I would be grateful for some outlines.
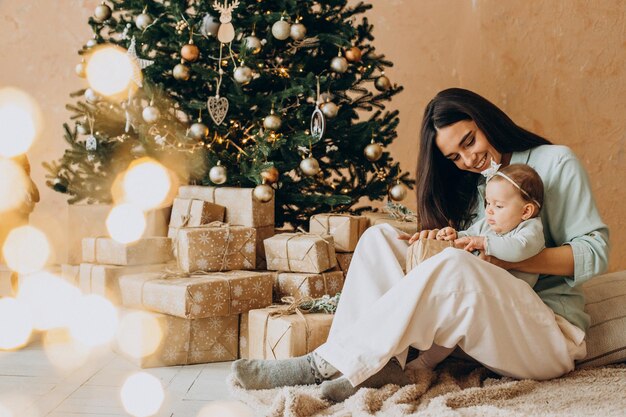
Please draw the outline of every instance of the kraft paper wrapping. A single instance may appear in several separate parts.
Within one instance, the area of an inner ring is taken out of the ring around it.
[[[449,241],[436,240],[432,239],[421,238],[408,247],[406,259],[406,272],[410,271],[423,261],[439,253],[449,247],[453,247],[453,242]]]
[[[156,237],[142,238],[133,243],[127,244],[120,243],[110,238],[100,237],[89,237],[83,239],[82,250],[84,262],[114,265],[136,265],[157,264],[166,263],[173,258],[171,238],[163,237]]]
[[[256,228],[256,269],[266,269],[266,262],[264,240],[269,238],[275,235],[275,230],[273,225]]]
[[[318,274],[297,273],[281,272],[277,273],[275,282],[276,288],[276,299],[280,300],[282,297],[291,296],[297,299],[304,297],[319,298],[325,295],[333,296],[342,290],[344,282],[344,275],[343,271],[332,271]]]
[[[184,227],[195,227],[208,224],[215,221],[224,222],[225,207],[198,199],[191,199],[175,198],[173,203],[168,232],[168,237],[175,238],[178,230]]]
[[[348,269],[353,257],[353,253],[337,253],[336,256],[339,269],[344,272],[344,276],[346,272],[347,274]]]
[[[417,232],[417,222],[410,221],[406,221],[395,219],[390,215],[385,213],[366,212],[361,215],[367,218],[369,222],[368,227],[375,225],[384,223],[389,224],[397,229],[401,231],[409,234],[413,234]]]
[[[109,235],[106,225],[106,219],[113,207],[112,205],[98,204],[75,204],[73,205],[68,205],[68,226],[66,235],[67,241],[67,264],[79,265],[82,262],[90,262],[82,258],[82,239],[87,237],[102,236],[108,237]],[[167,237],[171,206],[159,209],[151,210],[145,213],[146,221],[146,229],[141,237]]]
[[[195,186],[188,185],[179,187],[179,197],[184,198],[193,198],[202,200],[217,204],[226,207],[225,218],[224,222],[256,228],[275,224],[274,205],[275,199],[270,200],[269,202],[263,203],[253,197],[253,188],[225,187]]]
[[[319,214],[311,217],[309,232],[316,234],[325,234],[332,235],[334,239],[334,244],[336,252],[354,252],[359,239],[368,226],[368,218],[361,216],[355,216],[347,214]]]
[[[128,358],[142,368],[169,366],[216,362],[231,361],[237,359],[238,347],[238,316],[211,317],[200,319],[186,319],[153,312],[144,312],[154,317],[162,330],[162,337],[161,342],[155,352],[142,357],[132,357],[121,349],[118,342],[114,344],[114,350]],[[140,332],[125,337],[138,338],[129,342],[142,349],[147,343]],[[126,315],[133,310],[125,310]]]
[[[121,295],[119,282],[119,278],[124,275],[146,272],[160,272],[172,267],[172,264],[160,264],[148,265],[126,266],[104,265],[97,264],[83,263],[79,267],[79,271],[78,286],[82,292],[88,294],[90,293],[100,295],[106,298],[116,305],[121,305]]]
[[[284,306],[276,306],[268,308],[249,311],[249,341],[249,350],[248,354],[250,359],[283,359],[301,356],[311,352],[325,342],[328,336],[334,315],[322,313],[300,314],[294,314],[278,316],[271,315]]]
[[[201,271],[206,272],[236,270],[250,270],[255,269],[256,261],[256,229],[248,227],[231,225],[219,222],[215,222],[204,227],[192,228],[183,228],[178,231],[176,240],[176,250],[179,268],[185,272]]]
[[[238,358],[243,359],[249,359],[249,325],[248,312],[239,315],[239,353]]]
[[[283,233],[274,236],[264,241],[266,254],[267,268],[269,270],[292,272],[318,273],[326,271],[336,266],[336,257],[333,240],[333,236],[322,236],[304,233]]]
[[[169,277],[162,273],[145,273],[121,276],[119,280],[122,304],[127,307],[144,308],[157,312],[190,319],[232,315],[246,312],[252,309],[266,307],[272,303],[273,275],[269,272],[241,271],[230,271],[221,273],[211,273],[181,277]]]

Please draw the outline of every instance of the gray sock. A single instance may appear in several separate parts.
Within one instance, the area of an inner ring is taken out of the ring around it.
[[[400,386],[408,385],[412,383],[410,379],[405,375],[397,360],[392,359],[379,371],[367,379],[362,383],[355,387],[345,377],[341,377],[334,380],[326,381],[321,384],[322,396],[336,402],[341,402],[353,395],[361,388],[365,387],[370,388],[380,388],[388,384],[392,384]]]

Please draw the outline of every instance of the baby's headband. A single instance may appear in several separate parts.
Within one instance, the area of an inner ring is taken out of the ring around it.
[[[503,178],[509,182],[522,192],[528,199],[532,201],[541,209],[541,204],[537,200],[533,198],[519,185],[511,178],[505,174],[499,171],[501,164],[498,164],[491,160],[490,167],[482,171],[481,174],[486,178],[486,182],[488,182],[495,176],[499,176]]]

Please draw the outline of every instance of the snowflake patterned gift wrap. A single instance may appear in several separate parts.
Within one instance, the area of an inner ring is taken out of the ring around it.
[[[302,273],[278,272],[275,280],[277,299],[287,296],[291,296],[297,299],[298,298],[306,297],[319,298],[325,295],[333,296],[342,290],[344,282],[344,272],[339,270],[321,273],[320,274]]]
[[[271,272],[241,271],[230,271],[221,273],[208,273],[181,277],[177,276],[167,277],[167,273],[146,273],[122,276],[119,281],[123,305],[128,307],[143,308],[162,313],[185,318],[200,318],[231,315],[246,312],[252,309],[265,307],[271,304],[272,298],[273,277]]]
[[[454,247],[453,242],[449,241],[444,241],[431,239],[421,238],[408,247],[406,259],[406,272],[409,272],[419,264],[429,258],[439,253],[449,247]]]
[[[325,234],[332,235],[334,239],[334,243],[336,252],[353,252],[355,249],[360,237],[368,226],[368,218],[361,216],[355,216],[347,214],[318,214],[311,217],[310,222],[309,232],[316,234]]]
[[[114,265],[136,265],[157,264],[166,263],[173,259],[172,250],[172,242],[170,238],[164,237],[154,237],[142,238],[132,243],[127,244],[119,243],[111,238],[97,237],[83,238],[82,246],[83,260],[88,263],[96,263]]]
[[[236,270],[250,270],[255,269],[256,261],[256,229],[249,227],[235,226],[219,222],[215,222],[205,227],[179,229],[175,242],[179,269],[185,272],[206,272]]]
[[[79,272],[78,285],[82,292],[86,294],[90,293],[100,295],[106,298],[114,304],[121,305],[121,297],[119,285],[119,280],[120,276],[131,274],[137,274],[143,272],[160,272],[172,267],[174,264],[159,264],[145,265],[123,266],[82,263],[79,267]]]
[[[273,226],[275,222],[274,211],[274,199],[264,203],[257,200],[253,195],[254,188],[223,187],[197,186],[189,185],[180,187],[178,193],[180,198],[188,198],[199,199],[226,207],[225,218],[225,222],[235,225],[241,225],[255,228],[272,225]]]
[[[317,273],[324,272],[336,266],[336,256],[334,247],[333,236],[323,236],[305,233],[282,233],[269,238],[264,241],[267,261],[267,269],[277,271],[294,272]]]
[[[248,318],[249,322],[248,355],[250,359],[285,359],[304,355],[311,352],[325,342],[328,336],[334,315],[323,313],[276,315],[277,309],[278,311],[285,306],[273,306],[265,309],[250,310]]]
[[[336,256],[337,260],[337,264],[340,270],[344,272],[344,276],[346,274],[349,268],[349,266],[352,260],[353,254],[354,253],[337,253]]]
[[[238,347],[238,315],[197,319],[188,319],[152,312],[141,312],[151,316],[158,324],[162,332],[161,341],[155,351],[150,352],[151,335],[146,335],[139,332],[124,335],[126,340],[116,342],[113,347],[115,351],[127,357],[138,365],[143,368],[229,361],[237,359]],[[120,342],[133,347],[140,352],[146,352],[144,356],[131,356],[129,352],[123,349]],[[130,314],[133,310],[126,309],[123,314]]]
[[[187,227],[195,227],[207,224],[216,221],[224,221],[225,207],[198,199],[189,199],[175,198],[173,203],[168,233],[168,237],[175,238],[177,232],[180,228]]]
[[[238,358],[245,359],[249,359],[249,329],[248,322],[249,324],[248,312],[239,315],[239,351]]]
[[[370,227],[379,224],[389,224],[395,228],[405,233],[412,234],[417,233],[417,222],[413,221],[405,221],[400,219],[396,219],[388,213],[366,212],[361,214],[368,219],[368,227]]]

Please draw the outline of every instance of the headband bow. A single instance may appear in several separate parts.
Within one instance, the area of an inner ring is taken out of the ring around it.
[[[492,159],[490,163],[490,167],[480,172],[485,177],[487,182],[494,176],[496,175],[498,171],[502,164],[498,164]]]

